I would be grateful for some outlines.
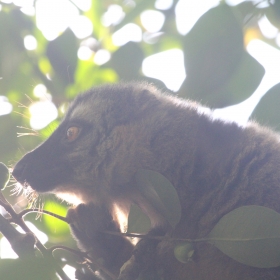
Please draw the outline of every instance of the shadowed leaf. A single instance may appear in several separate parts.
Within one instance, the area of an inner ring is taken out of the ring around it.
[[[55,70],[56,75],[60,78],[60,82],[64,85],[70,84],[74,82],[74,74],[76,69],[77,63],[77,41],[75,36],[73,32],[68,28],[63,34],[48,44],[46,53],[54,70]]]
[[[133,204],[130,209],[129,215],[128,218],[128,225],[127,232],[132,233],[144,233],[148,231],[151,227],[151,223],[149,217],[141,211],[141,210],[138,206]]]
[[[272,209],[260,206],[253,205],[251,206],[245,206],[238,208],[223,216],[210,233],[208,237],[216,240],[209,241],[224,253],[238,262],[255,267],[264,268],[276,267],[280,265],[280,214],[273,210]]]

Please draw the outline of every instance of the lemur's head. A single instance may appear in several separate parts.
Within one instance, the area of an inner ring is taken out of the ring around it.
[[[158,95],[155,88],[146,84],[137,84],[133,83],[99,87],[78,96],[70,106],[65,118],[55,132],[43,143],[35,149],[24,156],[14,167],[13,176],[23,185],[28,185],[38,192],[71,193],[80,197],[82,201],[86,202],[87,196],[95,193],[99,196],[112,191],[112,184],[116,187],[126,184],[135,169],[141,167],[139,153],[148,158],[148,151],[144,148],[145,142],[149,141],[143,133],[144,124],[142,120],[146,118],[158,103]]]

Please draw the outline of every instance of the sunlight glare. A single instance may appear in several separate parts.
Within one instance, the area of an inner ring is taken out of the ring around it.
[[[12,112],[13,107],[11,103],[10,104],[6,96],[0,96],[0,115],[4,115],[9,114]]]
[[[125,44],[130,41],[139,42],[142,40],[142,32],[141,28],[137,25],[133,23],[129,23],[121,28],[112,35],[112,40],[114,45],[119,46],[121,46]]]
[[[261,84],[256,91],[260,97],[269,89],[276,84],[280,82],[280,51],[268,44],[263,41],[255,39],[250,42],[247,47],[248,52],[260,63],[262,64],[265,69],[265,75]],[[261,92],[260,90],[261,87]]]
[[[17,259],[18,257],[18,256],[13,250],[8,240],[4,237],[2,237],[0,241],[0,259]]]
[[[165,19],[165,17],[163,13],[158,11],[152,10],[147,10],[143,12],[140,15],[141,22],[143,26],[147,31],[152,33],[160,31],[164,23]]]
[[[233,6],[237,5],[245,1],[243,0],[227,0],[225,1],[228,5]]]
[[[34,96],[38,98],[42,98],[43,96],[47,94],[47,89],[45,85],[43,84],[38,84],[34,87],[33,92]]]
[[[183,35],[187,34],[192,28],[200,17],[206,12],[210,9],[219,5],[220,1],[221,0],[199,0],[195,1],[191,0],[179,0],[175,8],[176,19],[176,23],[177,27],[179,33]]]
[[[23,7],[30,7],[34,5],[34,0],[13,0],[13,2],[16,6]]]
[[[32,223],[28,221],[25,221],[25,223],[30,230],[32,231],[42,244],[43,244],[47,243],[48,239],[48,237],[45,233],[41,231]],[[17,226],[16,229],[21,233],[26,233],[20,228],[22,227]]]
[[[36,19],[37,27],[40,29],[47,40],[53,40],[70,25],[73,21],[79,14],[78,10],[70,1],[64,0],[37,0],[35,5],[36,9]]]
[[[24,45],[27,50],[35,50],[37,47],[37,41],[35,37],[31,35],[28,35],[24,37]]]
[[[108,60],[109,62],[109,60],[111,56],[110,52],[104,49],[102,49],[98,50],[95,54],[94,59],[94,63],[98,65],[100,65],[105,64]]]
[[[93,27],[92,23],[88,17],[81,15],[74,18],[73,21],[70,25],[70,27],[74,33],[77,38],[82,39],[87,37],[91,35],[93,31]]]
[[[101,20],[103,25],[107,27],[111,26],[112,25],[116,25],[121,22],[125,15],[121,6],[115,4],[108,6],[108,9],[103,15]]]
[[[34,129],[39,130],[45,127],[51,122],[57,118],[58,114],[58,112],[56,106],[50,101],[38,101],[33,103],[29,106],[29,110],[31,115],[30,120],[30,126]]]
[[[93,52],[89,47],[85,46],[81,46],[78,50],[78,53],[77,54],[79,59],[82,60],[89,60],[93,54]]]
[[[31,6],[29,7],[23,7],[20,9],[22,13],[23,13],[29,16],[35,16],[35,9],[32,5],[32,8]]]
[[[261,31],[264,36],[269,39],[272,39],[276,37],[278,33],[278,29],[273,25],[270,22],[266,16],[265,15],[259,19],[258,24]]]
[[[83,11],[88,11],[91,7],[91,1],[93,0],[71,0],[77,7]]]
[[[144,59],[142,65],[142,70],[145,76],[146,76],[158,79],[164,82],[167,87],[174,91],[178,91],[183,82],[186,76],[185,72],[184,61],[184,55],[182,50],[178,49],[172,49],[167,51],[166,51],[152,55]]]
[[[156,0],[155,4],[155,8],[161,10],[167,10],[171,8],[173,4],[173,0]]]
[[[268,44],[260,40],[255,39],[250,42],[247,47],[247,51],[265,68],[265,74],[260,84],[251,97],[244,101],[236,105],[221,109],[218,109],[214,111],[215,116],[225,119],[235,121],[243,125],[247,122],[255,107],[258,103],[263,95],[273,86],[280,82],[280,51]]]
[[[70,279],[77,279],[75,276],[76,269],[73,267],[69,265],[65,265],[63,268],[63,270]]]

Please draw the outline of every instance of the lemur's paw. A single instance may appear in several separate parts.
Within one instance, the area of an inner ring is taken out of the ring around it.
[[[118,225],[113,219],[111,215],[108,210],[104,207],[99,207],[91,203],[89,204],[81,204],[74,208],[69,209],[67,214],[67,218],[69,222],[73,235],[80,241],[80,245],[84,250],[88,250],[94,244],[98,244],[106,242],[107,236],[109,234],[105,234],[102,232],[106,230],[113,231],[119,231]]]
[[[132,244],[123,236],[116,236],[104,231],[120,232],[118,223],[114,221],[108,210],[104,207],[98,207],[91,203],[89,204],[81,204],[74,208],[68,210],[67,216],[73,236],[78,240],[78,245],[82,250],[87,252],[92,259],[102,262],[105,267],[115,275],[119,275],[119,270],[123,263],[128,260],[131,255],[133,248]]]
[[[89,204],[80,204],[75,208],[68,209],[67,218],[70,224],[71,228],[75,228],[77,230],[86,234],[90,238],[98,232],[105,230],[116,230],[116,225],[113,219],[108,210],[104,207],[99,207],[91,203]]]

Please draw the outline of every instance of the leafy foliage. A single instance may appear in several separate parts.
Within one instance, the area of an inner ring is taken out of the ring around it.
[[[265,38],[261,33],[257,24],[257,19],[264,14],[276,28],[280,27],[280,8],[279,1],[267,1],[267,8],[261,8],[248,1],[233,7],[227,5],[223,2],[216,7],[209,10],[200,17],[189,33],[181,35],[176,28],[176,6],[179,1],[174,1],[168,9],[160,11],[165,15],[165,23],[160,31],[150,35],[141,24],[140,13],[148,9],[155,9],[155,0],[135,1],[135,6],[126,5],[120,1],[116,2],[122,6],[125,16],[121,21],[108,27],[102,24],[102,18],[109,6],[115,2],[92,0],[90,9],[86,12],[79,9],[79,13],[90,19],[93,25],[93,33],[86,39],[78,39],[70,29],[66,29],[54,41],[48,41],[43,35],[36,24],[36,16],[29,16],[23,13],[17,5],[1,2],[0,21],[0,92],[14,107],[15,112],[0,117],[0,161],[11,164],[23,154],[33,148],[50,135],[62,116],[68,101],[80,92],[99,84],[116,82],[120,80],[147,80],[156,84],[162,89],[166,89],[164,82],[144,76],[141,70],[143,60],[150,55],[175,48],[181,49],[184,53],[184,61],[187,77],[176,94],[183,98],[193,99],[213,108],[221,108],[239,103],[252,95],[260,83],[265,73],[263,66],[250,55],[244,47],[250,37],[261,39],[279,49],[274,40]],[[278,264],[278,257],[274,255],[271,235],[279,233],[272,231],[267,223],[265,231],[257,232],[253,229],[258,225],[252,222],[247,238],[269,238],[265,243],[251,240],[246,246],[249,256],[241,250],[246,247],[237,243],[236,250],[229,249],[229,243],[221,240],[212,243],[233,258],[249,265],[270,267]],[[138,182],[142,187],[151,183],[154,193],[145,192],[144,187],[142,195],[149,197],[151,202],[157,204],[163,215],[174,226],[178,223],[181,213],[178,197],[174,188],[161,174],[146,169],[138,172]],[[38,133],[36,137],[24,137],[16,138],[17,133],[35,133],[29,128],[30,110],[30,103],[40,101],[42,97],[32,96],[31,92],[37,84],[44,84],[59,112],[58,119]],[[255,211],[272,223],[278,223],[278,216],[270,210],[250,207],[231,212],[218,223],[208,238],[244,238],[245,232],[240,231],[240,227],[236,226],[236,231],[233,236],[221,229],[231,223],[244,223],[253,221]],[[279,129],[279,105],[280,88],[278,83],[263,97],[253,113],[252,118],[264,124]],[[119,47],[113,44],[112,34],[132,21],[142,29],[144,39],[140,42],[129,42]],[[130,213],[128,232],[146,232],[150,223],[142,212],[133,206]],[[176,244],[175,255],[180,262],[188,261],[193,252],[191,242]],[[34,217],[28,217],[37,227],[53,237],[54,222],[44,218],[45,223],[34,221]],[[23,43],[25,35],[33,35],[39,45],[35,51],[27,50]],[[112,58],[101,66],[94,61],[98,51],[107,50]],[[93,52],[87,60],[81,60],[76,56],[80,46],[87,46]],[[52,238],[48,245],[58,242],[73,246],[70,236],[66,234],[60,235],[58,239]],[[0,165],[1,188],[6,184],[5,166]],[[270,248],[269,255],[257,254],[256,250],[260,250],[261,246]],[[0,274],[4,276],[7,270],[1,265]],[[5,267],[11,267],[8,260]],[[47,199],[45,204],[47,208],[49,204]],[[20,260],[18,266],[23,267]],[[8,194],[6,188],[3,194]],[[14,204],[18,200],[13,198]]]
[[[280,104],[280,83],[279,83],[274,86],[267,92],[265,96],[262,97],[261,101],[256,107],[252,115],[252,119],[256,120],[260,123],[264,125],[268,125],[278,130],[280,129],[280,116],[279,112]]]

